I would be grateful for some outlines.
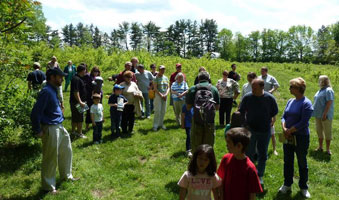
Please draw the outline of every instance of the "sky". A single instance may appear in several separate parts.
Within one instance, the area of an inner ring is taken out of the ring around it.
[[[277,29],[287,31],[292,25],[302,25],[311,26],[316,32],[323,25],[329,25],[339,21],[339,0],[39,0],[42,4],[44,14],[47,19],[47,24],[54,29],[60,29],[70,23],[76,24],[80,22],[88,25],[92,23],[102,31],[109,33],[121,23],[124,21],[131,22],[138,22],[144,24],[151,21],[164,30],[177,20],[184,19],[196,20],[199,22],[203,19],[212,19],[216,20],[219,30],[226,28],[232,30],[233,33],[240,32],[245,35],[249,34],[253,31],[261,31],[265,28],[270,29]]]

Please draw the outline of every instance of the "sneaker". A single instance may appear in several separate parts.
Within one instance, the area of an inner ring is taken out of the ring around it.
[[[153,127],[153,131],[157,131],[157,128],[155,127]]]
[[[291,191],[291,187],[283,185],[283,186],[280,187],[278,191],[279,192],[283,194],[287,194],[286,193]]]
[[[82,134],[78,134],[79,137],[85,139],[88,137],[86,136],[85,135],[81,133]]]
[[[144,114],[142,117],[141,115],[141,119],[145,119],[145,118]]]
[[[306,198],[310,198],[311,196],[307,189],[301,189],[301,193],[303,197],[304,196]]]
[[[150,116],[145,117],[148,119],[150,119]]]
[[[188,150],[187,153],[188,158],[192,158],[193,156],[192,152],[190,151],[192,150]]]
[[[263,177],[259,177],[260,184],[263,185],[264,184]]]
[[[278,153],[275,149],[273,152],[274,155],[278,156]]]
[[[162,128],[164,130],[166,130],[167,129],[165,125],[163,125]]]

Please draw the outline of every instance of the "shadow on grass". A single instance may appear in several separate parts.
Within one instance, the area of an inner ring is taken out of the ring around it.
[[[185,157],[186,156],[186,152],[181,150],[182,151],[178,151],[174,153],[171,157],[171,159],[174,158],[174,159],[182,157]]]
[[[177,181],[172,181],[168,183],[165,185],[166,190],[172,193],[179,194],[180,188],[177,184]]]
[[[285,194],[280,193],[278,192],[273,199],[274,200],[302,200],[306,199],[306,198],[302,196],[301,192],[300,191],[297,193],[292,197],[292,193],[290,192],[289,192]]]
[[[149,129],[145,128],[141,128],[143,129],[138,129],[138,132],[144,135],[147,135],[149,133],[154,132],[153,129],[154,128],[147,128]]]
[[[329,162],[331,161],[331,156],[326,153],[319,151],[311,150],[313,151],[309,151],[311,152],[309,153],[312,158],[318,161],[322,161]]]
[[[23,196],[17,196],[13,195],[12,197],[6,198],[5,197],[1,198],[0,199],[3,200],[35,200],[44,199],[44,198],[48,193],[44,191],[40,190],[38,193],[34,194],[33,194],[29,196],[21,197]]]
[[[268,191],[269,190],[264,187],[266,186],[263,186],[263,192],[256,195],[259,199],[260,199],[264,198]]]
[[[176,120],[174,119],[165,119],[164,122],[164,124],[172,123],[176,123]]]
[[[26,162],[30,160],[35,159],[41,155],[41,147],[38,143],[32,146],[26,145],[28,144],[23,144],[23,145],[12,147],[0,147],[0,174],[4,173],[7,174],[11,174],[22,167]]]

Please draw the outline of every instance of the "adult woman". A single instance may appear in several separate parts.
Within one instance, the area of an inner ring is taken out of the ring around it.
[[[173,104],[174,112],[176,117],[176,121],[179,126],[181,126],[181,114],[182,108],[185,103],[185,96],[189,89],[187,84],[184,80],[184,76],[181,72],[176,75],[175,80],[171,87],[171,93],[173,100]]]
[[[198,73],[200,73],[202,71],[206,71],[205,67],[201,66],[199,69]],[[196,76],[194,83],[194,85],[198,84],[199,83],[198,76]],[[208,82],[211,83],[211,81],[209,78]]]
[[[225,125],[225,112],[226,114],[226,124],[230,124],[230,117],[233,101],[237,98],[240,93],[239,88],[239,84],[235,81],[232,79],[228,78],[228,71],[225,70],[222,74],[223,74],[223,78],[217,81],[216,88],[218,89],[220,97],[219,121],[219,125],[223,126]]]
[[[158,74],[160,72],[156,71],[156,66],[155,64],[151,64],[150,66],[151,72],[154,77],[155,78]],[[154,98],[150,98],[150,108],[151,112],[153,112],[154,106]],[[154,95],[154,89],[153,82],[150,83],[150,89],[152,91],[149,91],[150,94],[152,92]]]
[[[252,92],[252,88],[251,84],[253,79],[257,78],[257,77],[256,73],[252,72],[249,72],[247,75],[247,77],[248,83],[245,83],[242,88],[241,100],[244,96],[244,95],[250,92]]]
[[[166,110],[166,106],[167,96],[169,92],[169,82],[168,78],[164,75],[165,71],[165,66],[161,65],[159,67],[159,72],[157,76],[153,82],[155,91],[154,108],[154,115],[153,130],[156,131],[158,130],[158,127],[163,127],[161,128],[165,130],[166,128],[163,123]]]
[[[123,96],[127,98],[128,103],[124,106],[124,109],[122,115],[121,127],[123,133],[132,133],[133,131],[134,124],[135,118],[135,105],[139,105],[140,107],[140,101],[137,101],[141,98],[142,100],[142,94],[137,85],[135,82],[131,81],[133,76],[133,72],[129,71],[126,71],[123,76],[124,76],[124,81],[120,85],[124,87],[122,94]]]
[[[65,87],[64,91],[67,92],[67,89],[73,77],[76,73],[76,69],[75,65],[73,65],[71,60],[69,60],[67,66],[65,66],[64,71],[65,75],[66,73],[65,82]]]
[[[301,190],[301,193],[304,197],[309,198],[310,194],[308,191],[308,187],[307,183],[308,179],[308,171],[307,160],[306,156],[308,151],[310,141],[309,128],[309,120],[312,114],[313,110],[312,103],[304,94],[306,87],[306,83],[301,77],[290,80],[290,86],[289,88],[290,92],[295,98],[289,100],[285,108],[284,113],[282,117],[282,126],[285,139],[286,137],[286,141],[283,145],[284,155],[284,184],[278,191],[282,193],[285,193],[291,190],[291,185],[293,184],[294,166],[294,153],[296,153],[298,162],[300,180],[299,178],[299,186]]]
[[[334,96],[334,92],[332,88],[331,87],[329,78],[325,75],[321,75],[319,78],[319,82],[320,90],[315,94],[314,99],[314,103],[313,105],[314,109],[313,116],[315,117],[316,123],[316,128],[318,136],[319,145],[317,149],[315,150],[322,151],[323,149],[323,144],[324,136],[325,134],[326,144],[326,150],[327,154],[331,155],[332,154],[330,150],[330,145],[332,137],[332,122],[334,110],[334,104],[333,106]]]

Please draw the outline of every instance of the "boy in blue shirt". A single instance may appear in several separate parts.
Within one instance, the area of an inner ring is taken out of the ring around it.
[[[111,128],[111,137],[114,138],[119,137],[120,135],[120,126],[122,115],[123,109],[125,104],[127,104],[127,99],[122,95],[122,89],[125,87],[118,85],[120,84],[116,84],[113,89],[113,93],[112,94],[109,98],[108,103],[110,107]],[[115,135],[114,133],[115,131]]]
[[[187,156],[191,158],[192,156],[192,154],[190,144],[190,134],[192,121],[193,111],[193,106],[189,111],[187,108],[185,103],[182,108],[181,119],[181,127],[186,130],[186,148]]]

